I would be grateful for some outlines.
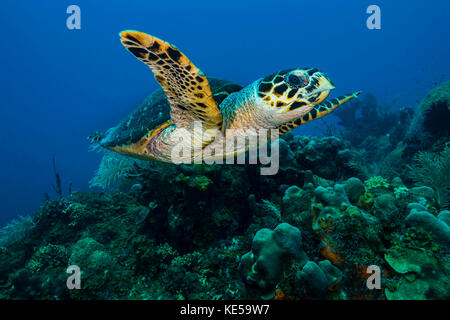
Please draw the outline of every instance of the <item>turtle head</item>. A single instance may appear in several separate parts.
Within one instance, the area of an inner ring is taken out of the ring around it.
[[[260,80],[256,88],[257,92],[258,105],[263,108],[270,126],[274,128],[289,122],[300,118],[309,112],[318,104],[325,100],[329,94],[335,87],[331,80],[323,73],[316,69],[310,68],[298,68],[278,72],[270,75]]]

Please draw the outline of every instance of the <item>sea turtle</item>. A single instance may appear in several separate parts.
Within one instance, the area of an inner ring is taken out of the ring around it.
[[[277,72],[257,80],[245,87],[226,80],[208,78],[175,46],[153,36],[137,31],[126,30],[120,33],[122,44],[137,58],[149,66],[162,88],[156,91],[145,99],[137,109],[116,126],[103,133],[95,133],[90,138],[105,148],[132,157],[178,163],[188,161],[211,161],[247,152],[248,146],[224,151],[223,145],[230,139],[234,141],[236,133],[241,134],[263,129],[277,129],[282,134],[302,124],[324,116],[344,103],[358,96],[359,92],[324,101],[335,86],[324,73],[314,68],[296,68]],[[180,143],[184,148],[187,144],[191,152],[182,155],[178,152]]]

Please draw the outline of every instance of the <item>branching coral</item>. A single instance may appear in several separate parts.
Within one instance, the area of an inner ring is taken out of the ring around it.
[[[415,157],[415,165],[410,167],[410,175],[417,185],[424,185],[433,188],[436,194],[437,199],[436,199],[441,208],[449,208],[450,204],[450,147],[447,146],[441,153],[422,152],[418,152]]]
[[[374,176],[365,181],[365,186],[368,191],[379,188],[388,188],[389,186],[387,182],[383,177],[379,176]]]

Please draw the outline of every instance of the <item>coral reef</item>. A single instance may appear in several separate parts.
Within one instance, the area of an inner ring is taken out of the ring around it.
[[[344,127],[343,137],[348,140],[355,146],[360,147],[367,144],[366,140],[372,137],[379,137],[388,135],[395,139],[397,137],[403,135],[410,121],[412,114],[411,109],[407,108],[401,109],[399,112],[391,110],[392,103],[383,105],[379,105],[376,97],[369,93],[364,95],[360,99],[349,102],[348,106],[336,110],[333,114],[340,119],[340,124]]]
[[[344,139],[349,141],[354,150],[345,153],[349,156],[345,165],[353,169],[355,177],[366,179],[375,176],[382,176],[389,179],[400,176],[409,182],[416,177],[407,175],[415,158],[418,169],[421,161],[425,161],[426,156],[446,150],[450,136],[450,130],[448,124],[450,120],[450,82],[447,82],[430,91],[417,108],[406,107],[394,109],[391,102],[380,107],[374,95],[368,94],[357,100],[349,102],[346,106],[337,110],[333,114],[338,117],[343,128],[340,134]],[[416,153],[426,151],[431,153]]]
[[[300,230],[286,223],[282,223],[273,230],[265,228],[258,231],[252,241],[252,250],[241,257],[239,267],[240,272],[244,281],[250,285],[255,285],[264,291],[272,289],[280,279],[282,275],[284,265],[292,258],[300,260],[305,259],[305,255],[302,248],[302,239]]]
[[[47,201],[33,217],[13,222],[2,230],[0,254],[0,297],[7,299],[323,299],[440,299],[448,297],[449,212],[441,209],[434,188],[406,186],[399,176],[390,181],[378,175],[364,180],[353,177],[351,168],[343,167],[331,172],[320,170],[295,157],[274,176],[260,176],[256,166],[168,166],[164,164],[132,162],[125,174],[117,174],[117,190],[104,193],[75,192],[60,199]],[[323,148],[330,142],[351,148],[337,138],[315,137],[316,154],[325,153],[324,159],[331,159],[339,147]],[[68,290],[65,285],[68,265],[78,265],[82,271],[82,290]],[[372,265],[380,266],[382,290],[370,290],[365,283],[368,277],[367,268]],[[303,150],[306,138],[287,137],[284,144],[288,152]],[[107,181],[101,175],[111,176],[113,168],[97,173],[99,181]],[[339,181],[330,180],[330,176],[341,177]]]
[[[280,141],[280,170],[275,176],[262,176],[258,165],[174,165],[136,160],[107,152],[91,184],[103,192],[74,192],[64,196],[60,191],[56,200],[47,199],[33,217],[19,218],[0,230],[0,299],[275,299],[279,300],[326,299],[450,299],[450,267],[449,162],[448,131],[428,128],[448,99],[448,83],[431,93],[422,103],[410,125],[411,113],[406,109],[389,112],[387,107],[380,107],[371,95],[338,113],[347,131],[342,138],[329,136],[315,137],[284,135]],[[67,268],[72,264],[81,269],[81,290],[66,288]],[[381,289],[370,289],[367,285],[373,265],[379,268]],[[435,142],[428,146],[411,147],[418,140]],[[409,126],[410,134],[402,139]]]
[[[438,243],[443,247],[449,249],[450,247],[450,228],[446,222],[440,219],[442,218],[434,215],[424,210],[420,211],[416,209],[412,209],[408,216],[406,217],[405,221],[407,225],[414,227],[419,227],[432,234],[434,239]]]
[[[405,137],[404,140],[408,147],[405,152],[412,155],[421,150],[431,150],[433,146],[448,142],[448,138],[450,135],[450,128],[448,124],[450,123],[450,80],[440,86],[430,91],[426,97],[425,97],[416,111],[413,120],[410,125]]]

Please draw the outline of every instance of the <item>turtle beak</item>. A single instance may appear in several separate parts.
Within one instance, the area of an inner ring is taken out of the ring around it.
[[[310,75],[310,81],[308,85],[304,89],[305,93],[303,95],[311,104],[315,105],[320,103],[326,99],[331,91],[336,88],[333,83],[328,76],[326,76],[323,72],[317,71]]]

